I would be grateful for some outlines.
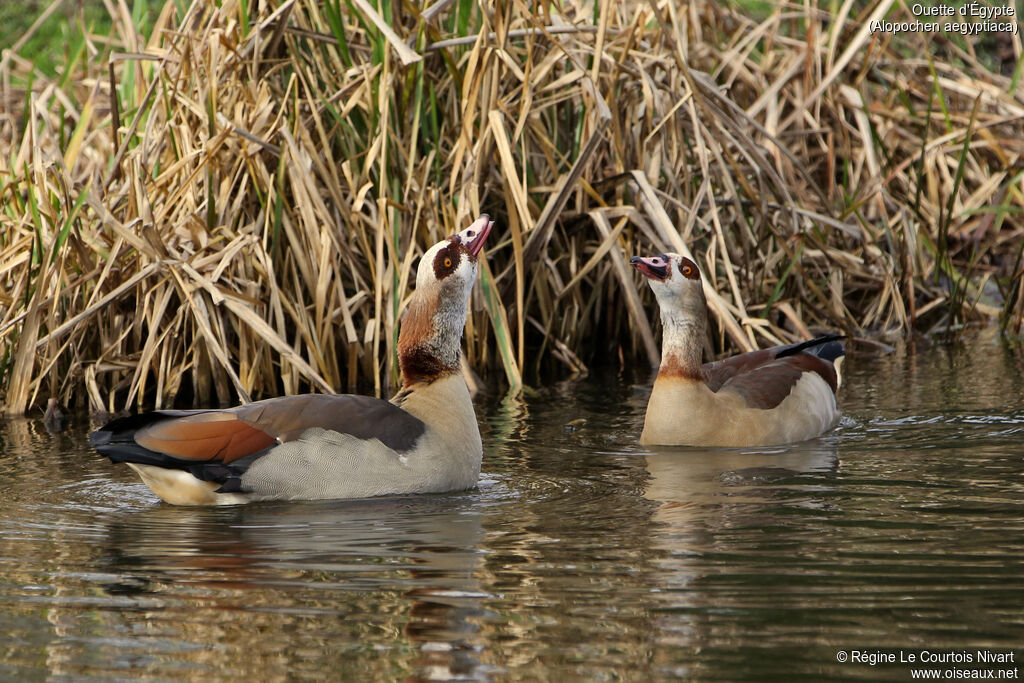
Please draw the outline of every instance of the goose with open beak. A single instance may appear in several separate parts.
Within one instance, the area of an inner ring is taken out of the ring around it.
[[[662,360],[650,397],[640,442],[644,444],[735,447],[777,445],[814,438],[834,427],[840,416],[835,395],[841,382],[840,368],[845,353],[838,334],[825,336],[801,343],[748,352],[710,363],[702,363],[702,352],[706,333],[707,309],[700,271],[693,261],[677,254],[663,254],[653,257],[632,257],[631,264],[647,278],[659,304],[663,326]]]
[[[390,401],[359,395],[300,395],[269,399],[227,409],[155,411],[114,420],[90,435],[90,445],[116,463],[126,462],[161,499],[170,503],[189,505],[233,504],[270,499],[336,499],[463,490],[477,485],[483,448],[469,391],[461,372],[459,357],[469,298],[477,276],[477,259],[494,224],[483,214],[468,228],[427,249],[418,267],[415,290],[401,324],[398,353],[403,386]]]

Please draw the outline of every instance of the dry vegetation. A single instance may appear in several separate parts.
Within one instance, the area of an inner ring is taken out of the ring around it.
[[[137,406],[224,402],[290,392],[366,388],[384,393],[393,381],[396,334],[419,252],[484,211],[498,220],[467,331],[466,362],[490,382],[530,383],[538,371],[657,357],[653,300],[625,263],[632,253],[694,252],[714,290],[715,351],[778,344],[828,327],[863,337],[944,330],[989,317],[1018,333],[1024,308],[1022,268],[1024,99],[1019,95],[1021,41],[1015,36],[983,36],[988,43],[867,33],[871,17],[903,18],[906,10],[890,0],[828,14],[806,4],[783,7],[761,22],[708,2],[438,2],[423,11],[409,3],[324,0],[168,2],[142,36],[125,1],[111,2],[112,36],[81,35],[59,80],[45,79],[17,50],[5,50],[0,72],[0,407],[15,415],[55,399],[65,405],[112,411]]]

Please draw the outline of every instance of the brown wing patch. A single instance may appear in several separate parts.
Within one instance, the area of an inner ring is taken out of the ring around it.
[[[270,399],[230,409],[230,413],[242,421],[282,442],[295,440],[307,429],[317,427],[351,435],[361,439],[377,438],[390,448],[402,452],[412,449],[427,428],[423,422],[390,402],[367,396],[310,394]]]
[[[748,372],[773,360],[775,356],[775,349],[762,349],[736,355],[721,360],[704,364],[702,368],[705,380],[711,390],[717,392],[727,382],[738,375]]]
[[[838,389],[837,373],[834,365],[829,359],[820,357],[808,352],[800,352],[777,359],[780,352],[784,353],[793,346],[780,346],[740,354],[721,360],[704,364],[702,368],[703,377],[711,390],[716,392],[732,379],[746,373],[751,372],[772,363],[790,361],[803,371],[817,372],[827,382],[834,392]]]
[[[791,392],[796,384],[806,372],[814,372],[820,375],[829,385],[834,393],[836,389],[836,379],[834,367],[822,359],[806,354],[800,354],[779,359],[771,360],[747,371],[736,374],[724,382],[720,387],[720,391],[731,391],[739,395],[750,408],[771,409],[779,405]]]
[[[210,411],[162,421],[139,429],[134,436],[135,442],[147,449],[182,459],[199,461],[218,460],[226,463],[258,452],[276,443],[273,437],[249,424],[240,420],[230,412]]]
[[[814,372],[821,376],[826,382],[835,394],[838,389],[838,375],[835,364],[827,359],[822,358],[808,353],[802,353],[786,359],[800,367],[804,372]]]

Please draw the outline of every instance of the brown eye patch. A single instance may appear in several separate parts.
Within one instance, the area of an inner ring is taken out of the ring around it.
[[[685,277],[692,280],[700,280],[700,273],[695,263],[686,257],[681,257],[678,266],[680,273]]]
[[[458,267],[462,257],[462,250],[458,249],[456,244],[454,243],[449,246],[439,251],[434,259],[433,266],[435,277],[439,280],[443,279],[452,273]]]

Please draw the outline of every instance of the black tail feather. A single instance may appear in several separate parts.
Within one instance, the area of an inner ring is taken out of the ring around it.
[[[845,355],[845,349],[840,340],[844,340],[846,335],[832,334],[822,336],[811,340],[784,347],[776,354],[776,358],[790,356],[805,352],[831,362]]]
[[[164,410],[132,415],[115,419],[90,434],[88,438],[89,444],[96,450],[116,463],[130,462],[167,467],[185,468],[188,463],[145,448],[135,442],[134,435],[139,429],[166,419],[183,416],[197,411]]]
[[[178,458],[142,447],[133,438],[139,429],[163,420],[207,411],[164,410],[133,415],[115,419],[89,435],[89,443],[95,450],[115,463],[132,463],[186,471],[201,480],[233,485],[235,490],[241,490],[237,481],[249,466],[259,457],[265,454],[267,449],[236,460],[229,464],[212,461],[200,462]]]

